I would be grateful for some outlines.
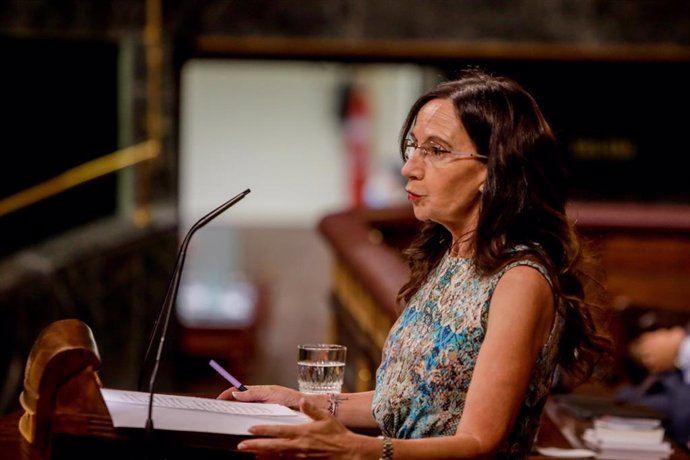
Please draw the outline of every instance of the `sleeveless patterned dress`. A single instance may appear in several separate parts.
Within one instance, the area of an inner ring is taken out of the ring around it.
[[[384,345],[382,361],[377,371],[372,411],[384,435],[396,438],[415,438],[454,435],[460,419],[475,364],[486,330],[490,300],[500,277],[509,269],[519,265],[528,265],[542,273],[551,285],[547,271],[543,266],[530,260],[519,260],[508,265],[494,275],[482,277],[477,274],[470,259],[453,257],[446,254],[417,293],[412,298],[392,328]],[[529,455],[538,430],[541,414],[552,383],[556,362],[557,349],[563,325],[562,315],[556,314],[552,329],[538,356],[525,398],[512,429],[499,451],[497,458],[524,458]]]

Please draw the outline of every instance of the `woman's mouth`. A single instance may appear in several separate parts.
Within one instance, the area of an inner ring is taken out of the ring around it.
[[[413,203],[417,201],[422,197],[408,190],[406,190],[407,194],[407,197],[408,201],[413,202]]]

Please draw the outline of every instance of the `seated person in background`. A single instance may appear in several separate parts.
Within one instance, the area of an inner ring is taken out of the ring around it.
[[[293,389],[276,386],[250,386],[247,391],[225,390],[219,398],[276,403],[301,409],[315,422],[296,426],[256,426],[250,431],[258,437],[240,442],[238,449],[263,455],[349,459],[435,459],[492,457],[522,459],[530,455],[557,363],[566,371],[587,379],[609,343],[599,334],[593,321],[584,253],[571,220],[566,215],[566,182],[562,154],[552,130],[532,97],[514,81],[473,70],[422,95],[412,106],[401,132],[402,175],[406,178],[406,192],[416,218],[425,223],[406,253],[412,275],[397,297],[406,306],[389,333],[373,391],[332,395],[301,393]],[[381,438],[356,433],[347,429],[380,429]]]
[[[663,328],[643,333],[630,346],[630,356],[651,373],[649,378],[637,388],[627,388],[620,393],[620,398],[627,402],[646,405],[660,411],[667,417],[666,428],[669,435],[678,442],[687,446],[690,441],[690,323],[686,328],[680,327]]]

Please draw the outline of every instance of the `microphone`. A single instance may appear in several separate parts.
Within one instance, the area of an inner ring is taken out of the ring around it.
[[[244,198],[251,190],[246,189],[198,220],[187,233],[181,244],[172,276],[169,283],[165,298],[154,325],[150,338],[139,377],[138,390],[142,389],[144,369],[153,348],[154,340],[162,321],[162,328],[148,387],[149,395],[148,414],[146,424],[146,430],[149,434],[153,429],[152,411],[153,405],[155,384],[163,348],[171,315],[177,294],[186,256],[187,248],[192,235],[199,229]]]

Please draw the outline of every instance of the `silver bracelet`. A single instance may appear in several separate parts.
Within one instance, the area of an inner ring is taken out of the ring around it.
[[[383,444],[381,456],[378,460],[393,460],[394,457],[393,446],[391,438],[384,436],[378,436],[378,438],[383,440]]]
[[[328,393],[328,411],[332,416],[337,417],[337,413],[338,409],[339,401],[336,393]]]

